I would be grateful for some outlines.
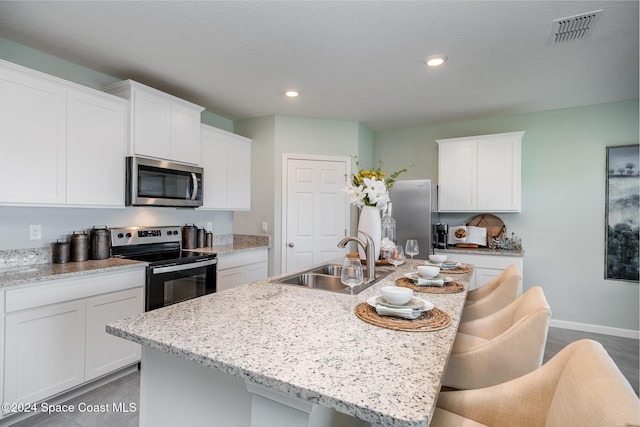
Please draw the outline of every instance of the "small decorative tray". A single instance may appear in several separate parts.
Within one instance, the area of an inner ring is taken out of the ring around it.
[[[366,302],[362,302],[355,307],[355,314],[362,320],[373,325],[393,330],[422,332],[439,330],[448,327],[451,323],[451,317],[445,312],[437,308],[432,309],[424,312],[417,318],[412,320],[396,317],[378,315],[375,308]]]
[[[451,294],[461,292],[464,290],[464,286],[462,283],[455,281],[446,282],[442,287],[434,286],[417,286],[411,279],[404,277],[399,278],[394,282],[397,286],[409,288],[417,292],[421,292],[435,294]]]

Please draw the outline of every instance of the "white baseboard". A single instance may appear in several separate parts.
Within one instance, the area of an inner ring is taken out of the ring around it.
[[[597,325],[574,322],[558,320],[552,320],[550,322],[550,326],[560,328],[608,335],[623,337],[625,338],[640,339],[640,331]]]

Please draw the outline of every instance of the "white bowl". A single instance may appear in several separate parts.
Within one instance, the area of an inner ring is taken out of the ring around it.
[[[394,305],[403,305],[409,302],[413,296],[413,290],[407,288],[395,286],[382,286],[381,291],[382,295],[387,302]]]
[[[434,263],[442,263],[446,261],[447,257],[447,255],[441,254],[436,254],[432,255],[429,255],[429,260],[433,262]]]
[[[434,266],[429,266],[423,265],[421,266],[417,266],[418,271],[421,276],[425,278],[434,278],[438,275],[440,271],[440,267]]]

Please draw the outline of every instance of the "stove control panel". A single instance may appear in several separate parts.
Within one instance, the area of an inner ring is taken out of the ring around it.
[[[181,242],[181,228],[178,226],[161,226],[157,227],[135,227],[111,228],[111,236],[112,246],[123,246],[158,243]]]

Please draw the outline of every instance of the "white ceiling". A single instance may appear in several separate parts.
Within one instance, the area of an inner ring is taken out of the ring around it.
[[[130,78],[204,106],[207,110],[234,120],[276,114],[360,121],[375,131],[447,120],[536,111],[638,98],[638,1],[449,1],[104,1],[0,1],[0,36],[122,79]],[[600,9],[605,10],[588,38],[554,45],[547,40],[554,20]],[[422,61],[426,56],[437,53],[448,55],[448,61],[440,68],[427,70]],[[295,87],[302,94],[296,99],[287,99],[282,92]]]

